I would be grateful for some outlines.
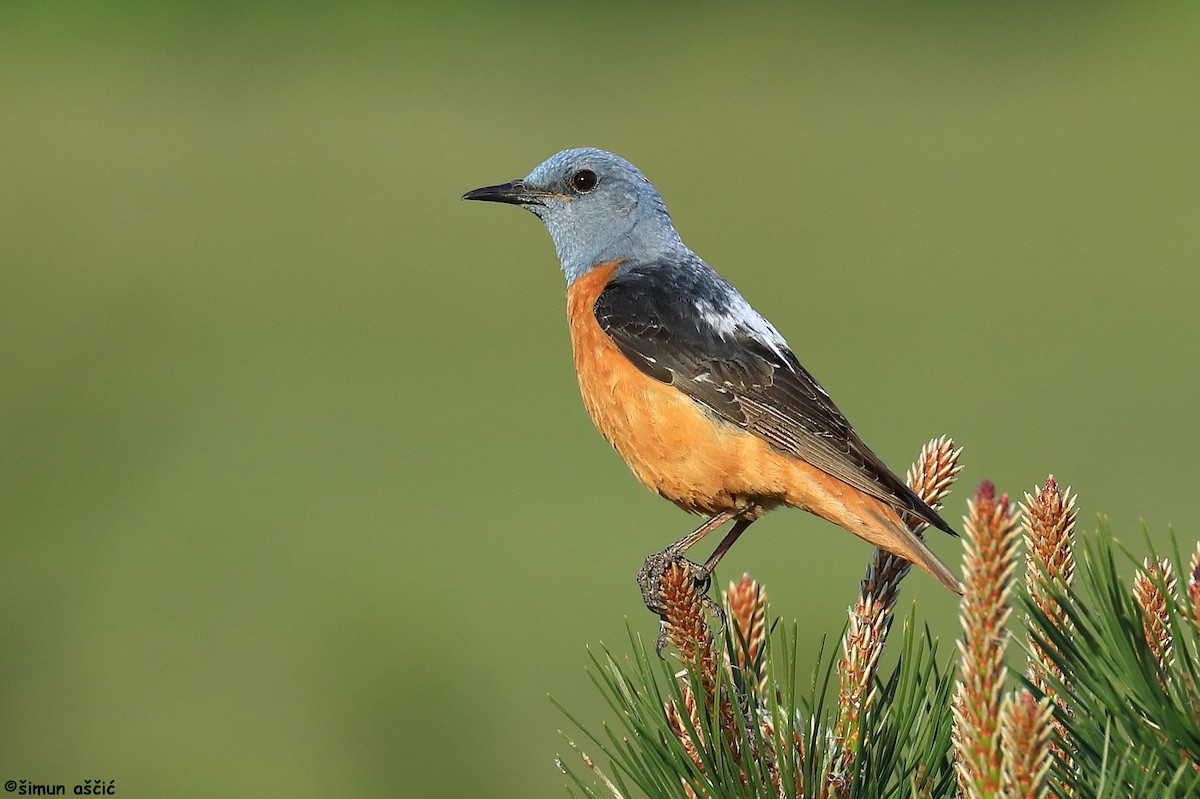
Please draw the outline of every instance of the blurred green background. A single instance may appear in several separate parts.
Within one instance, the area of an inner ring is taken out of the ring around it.
[[[1016,495],[1053,473],[1079,491],[1085,527],[1101,512],[1137,547],[1141,517],[1160,541],[1171,524],[1195,541],[1200,267],[1200,15],[1195,4],[1009,4],[989,10],[948,3],[711,7],[693,5],[443,4],[438,9],[386,4],[9,3],[0,12],[0,775],[49,783],[116,778],[119,796],[564,796],[555,697],[593,725],[608,717],[585,673],[586,647],[602,641],[626,651],[625,625],[654,634],[632,579],[643,558],[696,523],[638,486],[591,427],[576,393],[563,314],[563,283],[547,233],[520,210],[458,201],[464,190],[521,176],[558,148],[595,144],[628,156],[658,184],[685,239],[774,321],[868,442],[900,471],[930,437],[948,432],[966,447],[963,485],[946,510],[957,524],[969,488],[986,476]],[[768,586],[777,614],[800,620],[809,663],[824,632],[837,634],[871,549],[810,515],[781,511],[758,524],[725,561],[722,583],[748,569]],[[904,589],[942,636],[956,632],[955,604],[932,580],[917,574]],[[934,547],[957,566],[958,543],[941,537]]]

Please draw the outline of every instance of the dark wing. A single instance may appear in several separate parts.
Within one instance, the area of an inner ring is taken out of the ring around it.
[[[631,362],[650,377],[677,387],[716,415],[765,440],[778,451],[803,460],[854,487],[954,535],[958,534],[898,478],[861,440],[816,380],[801,366],[778,333],[721,277],[701,263],[620,269],[595,301],[594,312],[599,324]]]

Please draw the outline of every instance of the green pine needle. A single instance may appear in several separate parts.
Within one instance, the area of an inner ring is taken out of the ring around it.
[[[836,655],[822,651],[806,684],[798,680],[798,627],[775,624],[762,649],[768,688],[759,694],[756,676],[718,667],[713,690],[718,702],[697,701],[697,721],[680,714],[699,761],[698,765],[669,724],[663,705],[670,702],[683,709],[685,685],[695,697],[705,697],[697,665],[655,656],[652,646],[630,631],[630,656],[591,652],[591,678],[606,701],[615,721],[595,732],[562,708],[570,724],[582,732],[582,744],[566,736],[571,755],[560,762],[572,794],[592,799],[689,797],[688,784],[702,798],[834,796],[825,784],[838,755],[832,733],[837,719]],[[1160,574],[1154,584],[1166,594],[1174,656],[1161,665],[1146,640],[1141,609],[1133,593],[1131,575],[1141,563],[1119,549],[1104,521],[1095,535],[1080,536],[1074,585],[1048,589],[1071,624],[1060,630],[1019,585],[1016,596],[1029,620],[1029,633],[1064,676],[1048,680],[1061,703],[1053,710],[1068,739],[1057,742],[1064,756],[1053,763],[1050,788],[1057,796],[1081,799],[1200,797],[1200,636],[1184,597],[1171,597]],[[938,643],[918,621],[914,607],[893,646],[900,648],[895,667],[877,674],[873,698],[860,717],[860,737],[841,781],[841,799],[951,799],[958,793],[953,751],[951,709],[956,671],[950,659],[940,657]],[[717,641],[732,658],[739,645],[728,624]],[[1188,573],[1173,538],[1172,555],[1176,574]],[[721,699],[735,722],[722,727]],[[1025,678],[1014,678],[1012,687],[1031,686]],[[803,757],[797,756],[796,740],[803,740]]]

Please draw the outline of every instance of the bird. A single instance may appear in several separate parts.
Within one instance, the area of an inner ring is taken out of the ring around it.
[[[647,557],[638,579],[646,605],[661,614],[657,584],[671,563],[685,562],[703,595],[719,560],[756,519],[781,505],[808,511],[921,568],[951,590],[961,594],[959,579],[907,525],[925,523],[957,537],[957,532],[894,473],[860,438],[825,390],[801,364],[781,334],[737,290],[683,242],[658,190],[636,166],[614,153],[592,147],[566,149],[546,159],[523,178],[466,192],[461,199],[514,204],[534,213],[547,227],[567,282],[566,307],[574,362],[583,402],[594,423],[643,485],[687,511],[709,519],[668,547]],[[703,565],[687,560],[684,553],[710,533],[732,521],[731,529]]]

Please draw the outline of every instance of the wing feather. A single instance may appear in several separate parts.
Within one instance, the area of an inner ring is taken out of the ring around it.
[[[799,363],[780,335],[722,278],[696,258],[696,263],[679,265],[657,264],[618,270],[593,306],[597,321],[622,352],[643,372],[661,382],[673,384],[715,415],[759,437],[784,454],[799,458],[864,492],[954,535],[953,529],[930,508],[865,445],[821,386]]]

